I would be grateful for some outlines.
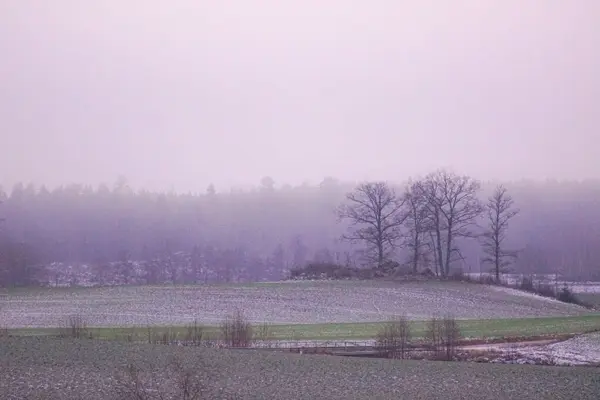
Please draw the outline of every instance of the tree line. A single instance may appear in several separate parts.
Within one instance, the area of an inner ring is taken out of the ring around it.
[[[409,184],[400,195],[387,182],[368,182],[361,184],[346,196],[346,200],[337,211],[340,219],[349,220],[350,225],[343,238],[353,243],[360,243],[364,245],[363,257],[367,264],[375,264],[380,269],[391,263],[397,264],[397,250],[404,247],[408,249],[405,265],[411,265],[413,273],[417,273],[419,268],[433,268],[436,275],[449,276],[453,263],[464,259],[457,241],[461,239],[480,239],[485,257],[482,262],[491,264],[497,280],[510,264],[510,258],[516,258],[518,252],[504,247],[510,220],[520,212],[514,206],[514,201],[503,185],[498,185],[485,203],[479,197],[481,183],[468,176],[463,176],[444,170],[439,170]]]
[[[198,193],[150,192],[131,188],[123,178],[113,184],[96,187],[75,184],[49,189],[42,186],[18,184],[8,192],[0,191],[0,271],[0,281],[25,284],[35,266],[58,262],[67,265],[89,264],[99,267],[115,261],[157,260],[164,264],[182,252],[221,272],[218,279],[229,280],[242,273],[249,280],[280,279],[291,268],[313,262],[328,262],[359,267],[365,265],[383,266],[390,260],[416,270],[428,268],[442,275],[456,269],[472,272],[509,269],[518,273],[558,273],[572,278],[591,279],[600,275],[600,181],[570,182],[505,182],[497,195],[498,182],[482,182],[446,171],[437,171],[424,177],[400,184],[369,182],[358,185],[327,178],[317,185],[276,186],[272,179],[264,179],[254,189],[219,191],[212,185]],[[381,209],[370,224],[360,220],[374,205]]]

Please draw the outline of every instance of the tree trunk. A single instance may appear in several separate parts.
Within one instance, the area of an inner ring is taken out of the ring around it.
[[[416,233],[415,238],[414,246],[413,259],[413,273],[416,274],[418,269],[419,254],[419,250],[420,242],[417,234]]]
[[[439,272],[443,275],[441,276],[445,276],[444,271],[444,265],[442,247],[441,236],[441,232],[438,225],[438,227],[436,227],[437,253],[438,254],[437,261],[437,265],[439,268]]]
[[[451,224],[448,229],[448,234],[446,246],[446,258],[444,268],[445,266],[445,275],[447,278],[450,274],[450,267],[452,252],[452,239]]]

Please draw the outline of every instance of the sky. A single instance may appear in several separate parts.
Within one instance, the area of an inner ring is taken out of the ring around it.
[[[262,177],[271,176],[277,184],[317,183],[327,176],[356,181],[374,179],[401,181],[441,167],[487,180],[600,178],[600,3],[596,0],[454,1],[248,0],[117,0],[4,0],[0,1],[0,181],[5,187],[19,181],[52,186],[71,183],[114,183],[121,174],[134,186],[157,190],[203,191],[210,182],[219,188],[259,184]]]

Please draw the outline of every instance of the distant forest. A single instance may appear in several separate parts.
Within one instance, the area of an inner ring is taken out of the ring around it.
[[[319,185],[279,186],[267,176],[252,190],[219,192],[211,185],[202,193],[161,193],[131,189],[124,178],[110,186],[93,187],[73,184],[49,190],[42,186],[18,184],[8,192],[0,191],[0,268],[2,283],[18,282],[25,283],[30,270],[52,263],[103,265],[110,262],[140,260],[167,260],[176,253],[184,253],[216,270],[225,271],[222,280],[230,280],[237,269],[243,269],[248,280],[280,279],[292,268],[315,262],[361,267],[366,265],[363,243],[342,240],[351,221],[339,218],[339,208],[357,186],[326,177]],[[567,182],[541,181],[502,182],[520,211],[510,222],[506,237],[506,246],[518,251],[518,257],[505,269],[518,273],[557,273],[572,279],[600,279],[600,181]],[[491,266],[483,263],[484,253],[479,238],[458,238],[461,257],[452,260],[452,267],[467,272],[490,271]],[[410,249],[399,244],[387,257],[401,265],[410,264]],[[483,182],[477,195],[484,203],[499,182]],[[390,185],[399,198],[405,193],[407,184]]]

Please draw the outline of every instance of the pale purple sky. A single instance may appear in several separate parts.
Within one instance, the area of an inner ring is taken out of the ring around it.
[[[230,185],[259,183],[262,176],[271,175],[277,183],[319,182],[327,174],[344,180],[381,179],[401,180],[443,166],[484,179],[600,178],[600,2],[596,0],[452,1],[326,1],[97,0],[1,0],[0,5],[0,127],[1,137],[0,182],[6,186],[18,180],[55,185],[68,182],[113,183],[121,173],[134,185],[155,189],[202,190],[212,181],[221,189]]]

